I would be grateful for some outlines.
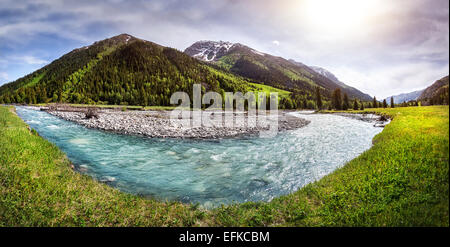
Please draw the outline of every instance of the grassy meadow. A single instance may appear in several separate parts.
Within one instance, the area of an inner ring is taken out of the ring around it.
[[[392,117],[392,122],[374,138],[372,148],[325,177],[291,194],[279,197],[269,202],[253,202],[219,207],[208,211],[193,205],[188,205],[175,202],[163,202],[127,194],[73,171],[67,158],[57,147],[37,135],[15,114],[13,107],[0,106],[0,226],[449,226],[449,106],[389,108],[368,109],[363,112],[374,112]]]

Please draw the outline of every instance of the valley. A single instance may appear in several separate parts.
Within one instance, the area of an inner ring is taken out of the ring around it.
[[[100,183],[71,169],[69,160],[55,145],[36,134],[16,115],[11,107],[0,106],[0,158],[2,165],[0,175],[3,184],[1,208],[2,225],[27,226],[210,226],[428,226],[448,226],[448,185],[448,106],[410,107],[364,110],[364,112],[387,115],[394,120],[380,133],[374,137],[372,147],[353,160],[345,162],[344,166],[292,193],[277,197],[268,202],[249,202],[206,210],[201,209],[196,206],[177,202],[167,202],[120,192],[103,183],[116,183],[120,181],[107,177]],[[72,145],[88,145],[89,141],[62,142]],[[56,128],[49,128],[39,133],[47,137]],[[102,149],[111,141],[102,142]],[[72,148],[68,155],[74,158]],[[37,127],[36,123],[29,122],[31,126]],[[374,193],[368,188],[377,188]],[[17,196],[26,193],[27,197]],[[87,169],[82,166],[76,169]],[[41,114],[47,113],[34,111]]]
[[[195,43],[183,52],[125,34],[121,34],[72,51],[40,69],[24,77],[0,87],[0,103],[24,103],[28,104],[59,103],[138,106],[170,106],[170,96],[175,92],[192,92],[193,83],[202,83],[202,92],[213,91],[222,94],[226,92],[279,92],[281,109],[316,109],[316,90],[322,95],[324,108],[329,108],[332,91],[338,88],[351,98],[362,102],[371,100],[370,96],[337,80],[331,73],[327,74],[330,78],[303,64],[259,52],[247,46],[237,43],[205,41]]]

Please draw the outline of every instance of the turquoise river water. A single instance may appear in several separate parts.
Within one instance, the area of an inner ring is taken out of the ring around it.
[[[149,138],[116,134],[87,128],[72,122],[63,120],[44,112],[17,106],[17,114],[42,136],[59,147],[73,163],[77,171],[91,176],[123,191],[164,200],[174,200],[191,203],[198,203],[207,208],[235,202],[258,201],[269,201],[275,197],[293,192],[305,185],[323,177],[371,147],[372,139],[382,128],[373,127],[373,123],[330,114],[289,113],[312,121],[306,127],[291,131],[281,132],[275,137],[271,138],[254,137],[216,140],[194,140]]]

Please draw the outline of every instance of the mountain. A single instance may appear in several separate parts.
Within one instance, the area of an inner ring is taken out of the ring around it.
[[[244,92],[258,90],[258,87],[252,84],[244,78],[239,77],[227,72],[216,69],[175,49],[166,47],[125,34],[122,34],[111,38],[96,42],[91,45],[75,49],[42,68],[24,77],[0,87],[0,103],[31,103],[54,102],[83,103],[95,103],[145,105],[170,105],[169,99],[173,92],[180,91],[192,93],[192,84],[201,83],[204,90],[220,92],[229,91],[240,91]]]
[[[430,86],[425,89],[421,94],[418,99],[418,100],[423,101],[424,104],[448,104],[449,102],[449,76],[446,76],[436,81]]]
[[[348,86],[338,80],[338,78],[333,74],[327,70],[323,68],[316,66],[308,66],[311,68],[316,72],[326,77],[340,85],[345,87]],[[294,60],[290,59],[289,61],[299,63]]]
[[[220,42],[200,41],[194,44],[186,49],[185,52],[186,53],[191,56],[205,61],[212,61],[218,57],[224,56],[228,51],[234,44],[230,42],[218,41]]]
[[[424,90],[419,90],[417,91],[416,91],[408,93],[404,93],[387,97],[385,100],[388,102],[390,102],[392,96],[394,98],[394,102],[395,104],[399,104],[405,102],[413,101],[418,99],[421,94]]]
[[[339,80],[334,74],[327,70],[323,68],[316,66],[308,66],[311,68],[316,72],[326,77],[334,82],[338,85],[350,92],[350,94],[355,95],[359,95],[359,97],[358,98],[366,100],[370,100],[371,98],[371,96],[362,92],[359,90],[353,87],[347,85]],[[289,60],[292,61],[294,60]]]
[[[334,89],[339,88],[344,92],[348,94],[350,98],[359,98],[365,100],[371,100],[371,97],[353,88],[338,83],[317,72],[313,69],[301,63],[264,53],[258,51],[243,44],[220,41],[198,41],[183,51],[190,56],[209,63],[216,66],[221,69],[246,78],[249,78],[252,82],[259,83],[286,90],[296,93],[308,95],[309,98],[313,97],[315,88],[319,85],[325,97],[329,98]]]

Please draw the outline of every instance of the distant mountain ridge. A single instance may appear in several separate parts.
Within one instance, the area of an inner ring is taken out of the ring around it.
[[[334,81],[325,75],[302,63],[286,59],[261,52],[242,44],[223,41],[199,41],[186,48],[184,52],[190,56],[217,66],[224,70],[243,77],[248,78],[253,82],[268,85],[293,92],[306,93],[312,99],[316,86],[320,87],[325,97],[329,98],[334,89],[340,88],[352,98],[357,98],[368,101],[371,97],[354,88],[348,86],[338,80]]]
[[[417,100],[424,90],[425,89],[419,90],[408,93],[404,93],[387,97],[385,101],[390,102],[391,97],[393,97],[395,105],[396,104],[400,104],[400,103],[412,101]]]
[[[338,80],[338,78],[332,73],[325,69],[321,67],[315,66],[308,66],[318,73],[324,76],[341,85],[342,86],[348,86]],[[291,60],[289,61],[293,61],[295,60]]]
[[[329,71],[321,67],[315,66],[308,66],[318,73],[328,78],[348,91],[349,91],[356,95],[362,95],[360,96],[366,99],[369,100],[371,99],[371,96],[362,92],[361,91],[342,82],[332,73]]]

